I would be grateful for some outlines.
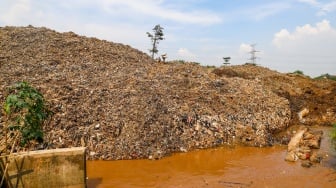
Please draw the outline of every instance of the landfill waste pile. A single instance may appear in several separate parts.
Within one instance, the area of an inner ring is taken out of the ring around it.
[[[15,151],[60,148],[80,146],[87,147],[87,158],[109,160],[150,158],[148,159],[158,159],[176,152],[184,152],[196,149],[213,147],[227,144],[231,145],[240,144],[259,147],[272,145],[286,128],[296,123],[312,124],[317,122],[327,124],[335,119],[336,84],[332,81],[317,81],[301,76],[280,73],[258,66],[249,65],[214,68],[205,67],[194,63],[172,62],[156,62],[146,54],[130,46],[78,35],[72,32],[61,33],[43,27],[39,28],[30,26],[26,27],[0,27],[0,102],[5,100],[7,88],[19,81],[26,81],[39,90],[48,102],[53,114],[52,118],[43,128],[45,134],[43,143],[37,143],[26,148],[16,146]],[[4,144],[5,134],[5,121],[3,113],[0,120],[0,143]],[[305,108],[310,110],[300,120],[297,114]]]
[[[292,73],[284,74],[262,67],[249,65],[250,66],[243,65],[239,66],[228,66],[216,69],[212,72],[220,76],[233,77],[238,77],[250,80],[259,80],[265,88],[289,100],[292,114],[291,119],[291,125],[296,125],[300,124],[312,126],[315,125],[326,126],[330,126],[330,124],[336,122],[336,82],[328,79],[312,79],[304,75]]]

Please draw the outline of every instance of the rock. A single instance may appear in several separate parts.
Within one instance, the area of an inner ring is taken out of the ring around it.
[[[299,146],[301,147],[297,148],[297,151],[301,153],[311,153],[311,151],[312,151],[310,147],[304,146]]]
[[[308,115],[309,114],[309,110],[306,108],[305,108],[301,110],[298,114],[299,121],[302,123],[305,123],[304,117]]]
[[[313,152],[310,157],[310,161],[316,163],[320,163],[322,161],[323,157],[323,155],[319,153],[315,152]]]
[[[91,157],[97,154],[95,153],[97,152],[92,151],[90,151],[89,154]]]
[[[304,167],[310,167],[312,162],[318,163],[322,160],[322,156],[315,151],[315,150],[320,148],[320,143],[323,132],[321,131],[311,131],[304,127],[301,127],[292,138],[289,144],[288,145],[288,150],[287,154],[285,158],[286,161],[295,161],[298,159],[302,160],[302,165]],[[305,161],[308,160],[308,162],[303,162],[304,161]]]
[[[187,149],[183,148],[185,147],[180,147],[180,151],[183,152],[187,152]]]
[[[279,141],[280,144],[283,145],[288,145],[291,139],[292,138],[288,135],[284,135],[286,136],[282,136]]]
[[[313,134],[309,132],[305,132],[304,136],[303,134],[303,139],[306,140],[314,138],[314,134]]]
[[[317,138],[312,138],[314,139],[306,140],[304,141],[304,145],[305,145],[313,149],[319,149],[320,147],[320,140],[315,139]]]
[[[153,160],[157,160],[162,158],[163,156],[163,154],[161,150],[158,150],[151,155],[149,155],[148,159]]]
[[[320,148],[320,144],[323,133],[323,131],[315,131],[313,132],[309,131],[304,134],[303,141],[302,141],[304,146],[314,149],[318,149]]]
[[[306,160],[310,158],[310,153],[298,153],[298,155],[299,159],[304,160]]]
[[[299,158],[296,154],[296,152],[294,151],[290,151],[288,152],[287,153],[285,159],[285,161],[292,162],[294,162],[298,160]]]
[[[311,154],[311,149],[308,147],[302,147],[298,148],[297,154],[299,158],[299,159],[304,160],[309,159]]]
[[[313,164],[309,161],[302,161],[301,166],[306,168],[310,168]]]
[[[296,132],[296,133],[291,139],[288,145],[288,149],[287,150],[288,152],[293,151],[295,151],[298,147],[300,143],[302,138],[303,138],[303,134],[307,131],[307,128],[304,128],[300,130]]]
[[[323,131],[321,130],[315,130],[317,131],[312,131],[311,134],[315,135],[315,137],[319,138],[317,139],[321,139],[321,138],[323,134]]]

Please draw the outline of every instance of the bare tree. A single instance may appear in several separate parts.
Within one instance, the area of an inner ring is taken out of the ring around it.
[[[157,54],[158,52],[157,45],[158,45],[160,40],[164,40],[163,35],[164,37],[163,31],[164,27],[163,29],[160,25],[156,25],[152,30],[153,30],[153,34],[148,32],[147,33],[148,37],[150,37],[152,42],[152,49],[149,49],[149,50],[151,54],[151,56],[154,60],[154,54]]]

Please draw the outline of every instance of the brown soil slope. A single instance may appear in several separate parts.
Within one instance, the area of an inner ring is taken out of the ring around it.
[[[238,77],[251,80],[259,80],[265,88],[272,91],[280,96],[289,99],[292,114],[291,121],[291,125],[305,124],[310,126],[317,125],[321,125],[328,126],[336,122],[336,81],[325,79],[316,80],[303,75],[295,74],[282,74],[263,67],[248,65],[243,65],[239,66],[232,66],[222,67],[214,70],[213,73],[219,76],[230,77]],[[301,119],[299,119],[298,113],[306,108],[309,112]]]
[[[291,117],[291,107],[289,101],[281,95],[275,94],[272,88],[265,86],[263,79],[247,79],[236,77],[228,77],[210,73],[208,69],[195,64],[163,63],[157,63],[144,53],[125,45],[79,36],[71,32],[67,33],[59,33],[45,28],[23,27],[5,27],[0,29],[0,100],[4,101],[7,87],[18,81],[27,81],[40,90],[52,107],[54,114],[49,124],[44,127],[45,133],[44,143],[35,146],[35,148],[54,148],[80,146],[87,146],[89,159],[129,159],[153,157],[160,157],[175,152],[217,146],[223,144],[242,143],[254,146],[265,146],[273,143],[273,134],[285,129],[289,125]],[[4,134],[4,122],[1,122],[2,130],[0,141],[3,142]]]

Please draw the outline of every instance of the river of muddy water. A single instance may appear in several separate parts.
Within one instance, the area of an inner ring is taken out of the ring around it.
[[[310,168],[301,167],[301,162],[284,162],[287,146],[275,146],[266,148],[244,147],[225,147],[194,151],[186,153],[178,153],[160,160],[132,160],[110,161],[87,161],[87,182],[88,188],[108,188],[112,187],[121,188],[146,188],[150,187],[167,188],[185,187],[186,188],[196,188],[209,187],[213,188],[236,187],[310,187],[322,187],[327,188],[336,187],[336,154],[335,150],[331,148],[331,142],[328,136],[329,128],[323,128],[324,134],[321,145],[320,152],[323,152],[325,157],[321,164],[316,164]]]

